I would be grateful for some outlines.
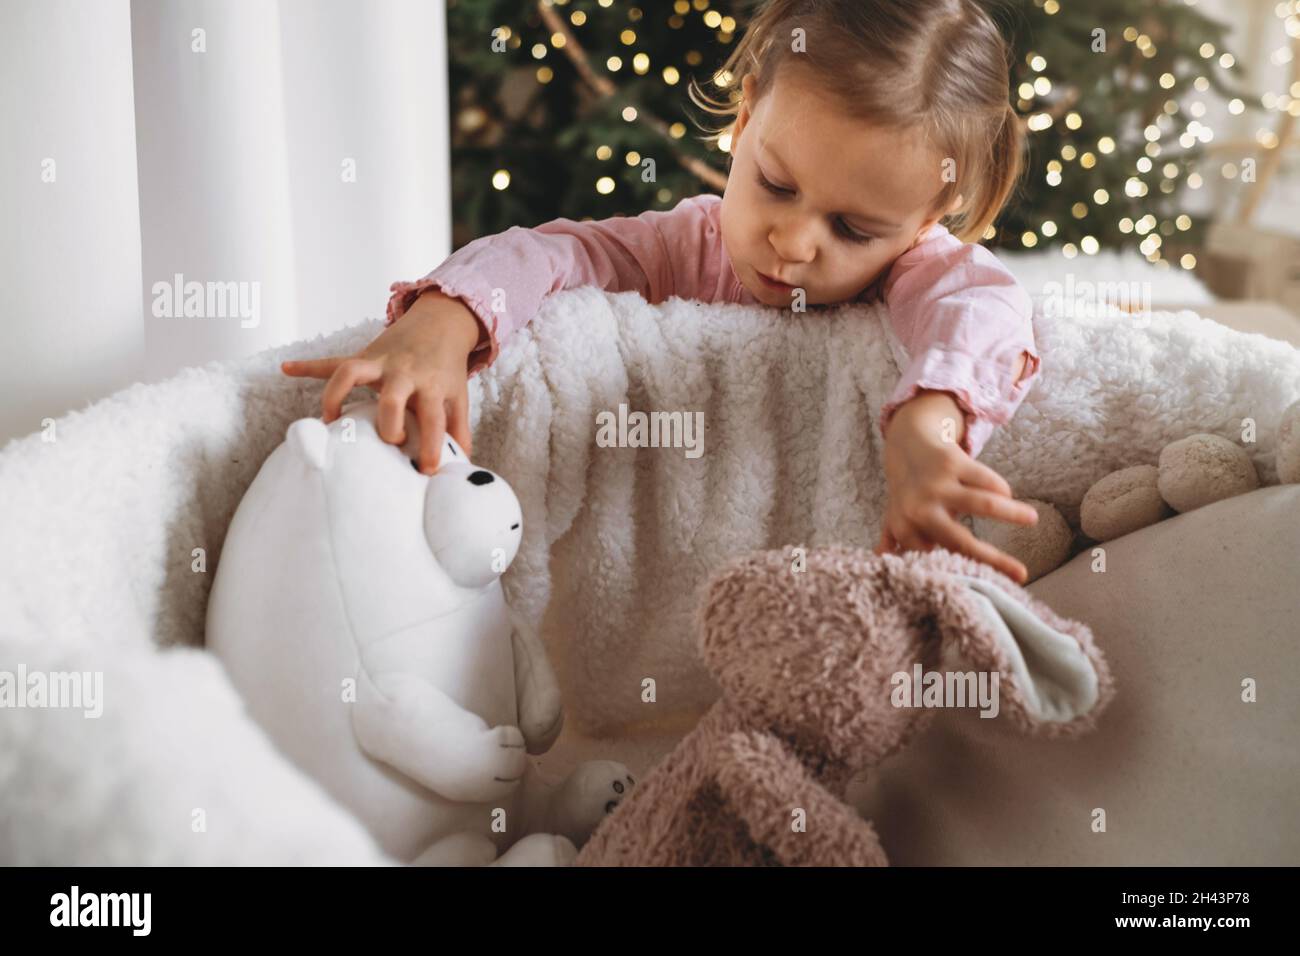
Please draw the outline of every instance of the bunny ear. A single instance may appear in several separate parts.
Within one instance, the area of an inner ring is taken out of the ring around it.
[[[1012,714],[1031,731],[1055,727],[1058,732],[1083,729],[1091,723],[1089,716],[1102,700],[1108,677],[1098,651],[1090,655],[1078,636],[1065,630],[988,579],[962,574],[951,574],[950,579],[959,583],[969,600],[968,607],[985,625],[981,633],[970,633],[945,645],[945,669],[964,661],[974,666],[1003,671],[1008,680],[1000,686],[1009,695]]]

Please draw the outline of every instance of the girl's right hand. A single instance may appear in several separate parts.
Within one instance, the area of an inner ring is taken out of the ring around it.
[[[395,322],[355,356],[283,362],[281,368],[286,375],[327,379],[321,400],[323,420],[328,424],[339,417],[343,400],[357,385],[367,385],[379,393],[376,429],[383,440],[399,446],[405,443],[405,413],[408,406],[415,412],[420,432],[419,468],[422,473],[431,474],[438,468],[444,435],[449,432],[468,455],[472,455],[467,385],[468,358],[478,344],[480,327],[477,319],[465,304],[436,290],[428,290]]]

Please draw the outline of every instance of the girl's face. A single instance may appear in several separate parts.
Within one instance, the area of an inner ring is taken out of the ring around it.
[[[731,168],[721,207],[722,240],[739,280],[757,300],[767,305],[790,306],[793,292],[766,284],[758,273],[805,291],[807,305],[853,300],[900,255],[917,242],[938,219],[932,207],[942,187],[942,158],[927,150],[914,133],[866,125],[829,107],[802,69],[783,68],[765,96],[751,112],[755,85],[752,75],[743,79],[744,100],[733,130]]]

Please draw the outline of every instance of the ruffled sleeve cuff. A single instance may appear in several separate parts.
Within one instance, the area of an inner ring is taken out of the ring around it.
[[[406,312],[421,294],[430,289],[437,289],[451,297],[461,299],[473,313],[479,325],[479,339],[467,360],[467,378],[488,367],[496,360],[499,353],[498,326],[498,316],[471,286],[461,284],[444,274],[430,275],[412,282],[395,282],[390,287],[391,294],[387,307],[385,326],[390,326]]]
[[[1029,347],[1022,350],[1028,354],[1023,375],[1019,382],[1013,381],[1020,353],[1016,352],[1010,365],[977,360],[967,353],[936,344],[920,354],[909,364],[889,400],[882,409],[878,425],[884,437],[895,410],[924,390],[944,391],[952,395],[963,414],[965,427],[960,446],[972,459],[977,457],[997,426],[1009,422],[1039,372],[1039,358]]]

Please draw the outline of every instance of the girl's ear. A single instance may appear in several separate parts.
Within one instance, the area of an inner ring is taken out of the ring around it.
[[[921,242],[933,226],[937,224],[944,215],[948,215],[958,210],[961,206],[964,198],[958,194],[946,211],[923,222],[918,229],[911,243],[908,248],[913,248]]]
[[[751,105],[753,97],[755,82],[752,75],[747,74],[742,80],[742,90],[743,94],[740,108],[738,112],[733,130],[733,138],[732,149],[728,151],[734,155],[735,141],[739,139],[742,131],[747,126],[752,114]]]

